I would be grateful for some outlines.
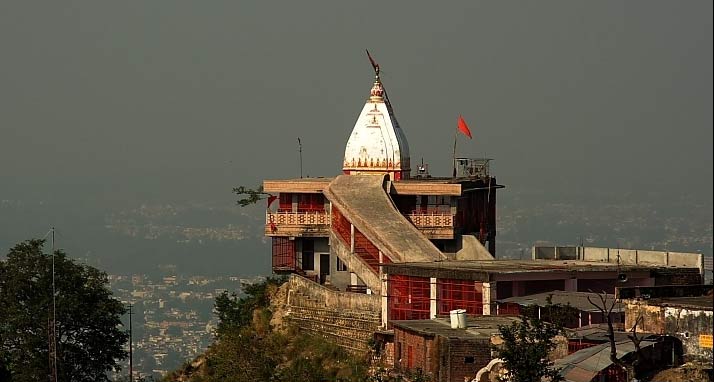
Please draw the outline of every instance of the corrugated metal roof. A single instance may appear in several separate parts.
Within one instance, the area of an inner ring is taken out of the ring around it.
[[[562,368],[561,374],[568,382],[588,382],[601,371],[609,367],[612,363],[610,359],[610,343],[605,343],[578,351],[555,362],[556,367]],[[628,354],[635,351],[634,345],[630,340],[616,342],[617,358],[621,359]],[[643,340],[640,344],[641,349],[654,345],[656,341]]]

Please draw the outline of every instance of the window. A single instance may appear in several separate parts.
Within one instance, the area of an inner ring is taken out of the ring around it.
[[[447,314],[454,309],[466,309],[468,314],[475,314],[479,315],[483,314],[482,301],[483,301],[482,288],[481,284],[473,281],[449,279],[440,279],[437,281],[438,311],[439,314]]]
[[[467,364],[473,364],[475,361],[475,357],[473,356],[466,356],[464,359],[464,363]]]
[[[298,212],[314,212],[312,211],[320,212],[324,212],[324,196],[321,194],[299,194],[298,199]]]
[[[344,263],[338,256],[336,259],[336,270],[339,271],[347,271],[348,269],[346,263]]]
[[[272,242],[272,265],[274,270],[294,270],[296,265],[295,248],[295,241],[292,241],[284,237],[273,237]]]
[[[282,212],[288,212],[292,211],[292,194],[290,193],[280,193],[279,196],[279,211]]]
[[[430,282],[429,278],[395,275],[388,275],[388,298],[389,320],[406,320],[429,319],[430,313]]]
[[[315,270],[314,259],[314,242],[310,239],[304,239],[302,243],[302,270]]]

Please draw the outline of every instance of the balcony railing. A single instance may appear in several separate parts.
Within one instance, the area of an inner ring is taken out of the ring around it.
[[[454,224],[454,216],[450,213],[435,212],[431,213],[423,213],[416,212],[406,215],[406,218],[419,229],[426,228],[453,228]]]
[[[265,234],[272,236],[283,236],[320,235],[329,233],[328,228],[330,224],[330,214],[326,211],[288,212],[278,212],[266,211],[266,225]]]

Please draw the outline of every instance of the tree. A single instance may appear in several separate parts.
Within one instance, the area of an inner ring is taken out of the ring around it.
[[[118,367],[117,361],[126,358],[124,347],[129,334],[119,329],[121,315],[127,311],[122,303],[113,297],[107,286],[108,282],[106,274],[92,267],[78,263],[68,258],[63,251],[57,250],[54,255],[56,316],[57,362],[58,381],[108,381],[107,371]],[[9,251],[6,260],[0,262],[0,359],[13,382],[47,380],[50,374],[49,359],[49,324],[52,313],[52,256],[43,252],[44,240],[35,239],[19,243]]]
[[[589,303],[598,309],[602,315],[606,317],[608,329],[607,336],[610,346],[610,361],[624,370],[628,376],[628,380],[636,379],[640,376],[637,373],[637,366],[641,363],[643,356],[640,350],[640,344],[643,339],[637,335],[637,327],[644,318],[640,315],[637,317],[633,326],[627,336],[632,342],[635,348],[635,357],[629,362],[623,359],[617,358],[617,353],[613,322],[612,321],[612,312],[618,300],[614,298],[609,302],[607,293],[603,291],[602,293],[598,294],[599,302],[592,301],[590,297],[587,298]]]
[[[244,186],[234,187],[232,192],[242,197],[236,201],[239,206],[244,207],[249,205],[254,204],[261,200],[265,199],[265,196],[269,196],[270,194],[264,192],[262,185],[255,189],[251,189]]]
[[[269,277],[264,281],[259,283],[243,285],[244,296],[240,297],[235,293],[224,292],[217,296],[215,302],[215,310],[219,320],[217,331],[218,336],[233,328],[240,328],[250,324],[253,318],[254,310],[261,308],[267,308],[269,304],[269,291],[276,288],[285,282],[288,279],[277,277]]]
[[[498,325],[500,335],[503,341],[502,345],[494,348],[498,358],[502,359],[507,372],[505,380],[509,382],[539,382],[544,379],[554,382],[563,381],[563,377],[559,374],[560,370],[553,367],[553,362],[549,358],[549,352],[556,347],[555,336],[563,332],[563,324],[569,320],[575,310],[570,305],[552,304],[550,296],[543,310],[550,323],[538,318],[537,311],[538,307],[534,306],[525,307],[521,313],[519,321],[515,321],[509,325]]]

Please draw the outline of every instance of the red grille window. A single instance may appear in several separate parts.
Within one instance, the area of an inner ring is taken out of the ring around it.
[[[298,212],[325,212],[324,205],[324,196],[321,194],[299,194],[298,201]]]
[[[292,194],[290,193],[282,193],[280,194],[279,195],[279,212],[291,212],[292,210]]]
[[[278,270],[291,271],[296,269],[295,242],[283,237],[273,237],[272,242],[272,264],[273,270]]]
[[[430,284],[427,278],[396,275],[389,275],[388,284],[389,320],[408,320],[429,319],[430,313]]]
[[[438,314],[449,314],[450,311],[456,309],[465,309],[468,314],[472,314],[479,315],[483,314],[482,299],[482,294],[481,283],[467,280],[441,279],[437,282],[438,310]]]

